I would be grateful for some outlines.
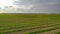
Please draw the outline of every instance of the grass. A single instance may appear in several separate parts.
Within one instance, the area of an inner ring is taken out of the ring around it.
[[[14,26],[23,26],[24,25],[24,26],[27,26],[27,25],[33,25],[33,24],[37,24],[38,25],[38,24],[45,24],[45,23],[48,24],[49,23],[49,24],[51,23],[52,24],[52,23],[57,23],[60,22],[59,18],[60,19],[60,15],[58,14],[58,15],[40,15],[40,14],[35,15],[35,14],[32,15],[32,14],[17,14],[15,15],[15,14],[12,14],[10,15],[10,14],[2,14],[2,15],[0,15],[0,22],[1,24],[0,25],[3,25],[3,26],[13,26],[14,25]],[[2,22],[2,23],[1,22]]]
[[[18,29],[22,28],[31,29],[27,27],[29,27],[37,28],[38,27],[38,26],[42,28],[43,27],[41,26],[46,27],[42,25],[44,25],[57,24],[57,23],[60,24],[60,14],[0,14],[0,31],[4,30],[2,31],[7,30],[8,30],[16,28]],[[13,30],[11,31],[15,31],[17,30]],[[36,27],[36,26],[37,26],[37,27]]]

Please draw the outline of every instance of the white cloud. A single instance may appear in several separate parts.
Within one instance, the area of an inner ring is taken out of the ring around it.
[[[10,6],[14,6],[13,2],[17,0],[0,0],[0,7]]]

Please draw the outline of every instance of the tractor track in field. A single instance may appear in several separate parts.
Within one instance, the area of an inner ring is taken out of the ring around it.
[[[51,26],[53,27],[48,27],[44,28],[40,29],[42,28],[36,28],[38,29],[34,28],[36,29],[26,30],[20,31],[12,32],[8,33],[10,32],[5,32],[8,34],[26,34],[32,32],[33,32],[37,31],[42,30],[40,31],[45,30],[52,28],[51,29],[54,27],[58,27],[56,26]]]
[[[19,33],[24,34],[22,33],[32,32],[40,30],[47,28],[50,28],[55,26],[60,25],[60,24],[56,24],[54,25],[49,25],[41,27],[32,28],[28,29],[24,29],[20,30],[21,29],[16,30],[16,28],[14,33],[13,31],[7,32],[9,31],[6,32],[2,32],[4,33],[11,34],[15,34]],[[12,28],[12,30],[13,30],[13,29]]]
[[[18,29],[22,28],[20,29],[29,28],[34,28],[32,29],[37,28],[43,28],[53,26],[60,25],[60,23],[56,24],[45,24],[37,25],[25,26],[20,26],[22,27],[18,26],[10,27],[0,28],[0,31],[12,29],[17,29],[20,28]]]

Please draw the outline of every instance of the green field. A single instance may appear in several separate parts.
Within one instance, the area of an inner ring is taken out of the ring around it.
[[[0,34],[47,34],[48,33],[48,34],[55,34],[56,32],[57,31],[60,32],[60,14],[0,14]],[[50,33],[52,31],[52,33]],[[58,30],[59,30],[59,31]]]

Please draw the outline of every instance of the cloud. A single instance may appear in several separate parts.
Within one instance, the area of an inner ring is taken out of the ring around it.
[[[13,3],[17,6],[18,6],[19,9],[15,11],[17,12],[15,13],[60,13],[60,0],[18,0]],[[13,11],[13,10],[12,9],[12,11]]]

